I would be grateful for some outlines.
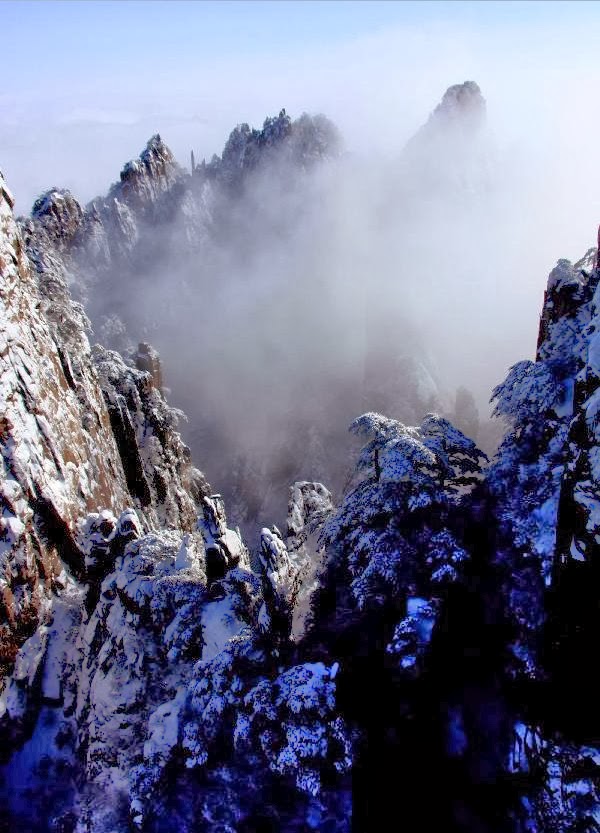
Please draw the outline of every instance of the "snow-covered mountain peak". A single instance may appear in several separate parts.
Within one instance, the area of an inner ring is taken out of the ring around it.
[[[34,203],[31,213],[32,220],[37,221],[43,230],[48,234],[54,245],[61,249],[67,248],[73,243],[82,222],[84,213],[80,204],[70,191],[65,189],[59,189],[54,187],[42,194]]]

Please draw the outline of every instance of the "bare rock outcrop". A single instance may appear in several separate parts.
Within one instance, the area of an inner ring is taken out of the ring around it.
[[[81,313],[76,309],[66,310],[71,318],[52,322],[43,314],[48,303],[30,263],[12,213],[11,198],[4,181],[0,179],[0,273],[0,393],[2,468],[1,488],[2,514],[2,553],[0,563],[1,608],[0,613],[0,672],[5,670],[13,663],[20,643],[35,630],[50,593],[65,585],[65,564],[76,574],[83,572],[83,560],[75,542],[78,519],[99,507],[117,511],[130,501],[122,465],[84,332],[78,332],[79,352],[75,368],[58,335],[62,328],[77,327]]]
[[[203,476],[192,464],[190,451],[175,428],[183,413],[169,407],[150,373],[127,365],[120,354],[95,345],[94,357],[113,432],[120,454],[128,489],[150,526],[154,528],[169,527],[191,532],[195,528],[199,501],[211,491]]]
[[[69,194],[54,191],[39,202],[35,218],[19,229],[12,212],[13,201],[4,179],[0,179],[0,442],[2,454],[0,556],[0,678],[11,669],[21,645],[46,617],[54,595],[63,592],[72,576],[82,580],[86,577],[85,555],[78,543],[78,528],[88,514],[105,511],[117,515],[131,505],[138,510],[144,529],[167,527],[190,531],[195,530],[198,500],[210,491],[201,474],[192,466],[190,454],[176,430],[177,413],[167,406],[155,375],[126,365],[121,356],[98,348],[93,356],[87,333],[89,323],[81,306],[71,300],[67,284],[71,278],[60,248],[68,237],[77,238],[81,212]]]
[[[162,368],[160,358],[158,352],[150,345],[144,342],[140,342],[137,350],[133,357],[137,369],[141,371],[150,373],[154,387],[158,390],[162,392],[163,385]]]
[[[32,219],[35,220],[57,247],[63,249],[67,248],[73,244],[81,227],[83,219],[83,210],[80,204],[68,190],[53,188],[40,196],[35,202],[32,209]]]

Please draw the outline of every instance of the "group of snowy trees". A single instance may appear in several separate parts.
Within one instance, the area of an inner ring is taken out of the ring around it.
[[[383,649],[391,665],[410,680],[419,674],[448,588],[459,580],[468,558],[455,517],[464,500],[480,480],[484,454],[445,418],[429,413],[417,429],[378,414],[368,413],[355,420],[350,429],[364,441],[349,490],[338,510],[331,511],[322,528],[320,541],[330,555],[323,579],[324,586],[336,570],[348,575],[349,604],[371,629],[379,618],[381,629],[390,636]],[[323,790],[339,781],[352,765],[354,742],[361,730],[345,712],[338,684],[348,685],[347,659],[329,644],[324,655],[316,646],[323,634],[319,598],[314,602],[309,632],[297,641],[291,640],[291,620],[301,578],[280,531],[275,527],[262,530],[258,560],[260,584],[252,583],[243,569],[235,567],[219,580],[225,587],[232,582],[245,582],[253,599],[248,626],[214,657],[197,664],[190,682],[186,716],[182,732],[182,747],[188,768],[210,771],[224,760],[264,763],[270,776],[290,780],[315,806],[323,808]]]
[[[478,481],[485,456],[470,440],[443,417],[429,413],[418,428],[409,427],[379,414],[367,413],[353,422],[351,430],[366,441],[359,456],[353,483],[338,512],[325,526],[323,538],[338,565],[343,565],[350,579],[353,599],[359,610],[379,608],[396,619],[395,634],[387,648],[404,668],[413,667],[428,642],[444,588],[456,580],[468,556],[452,523],[453,510]]]
[[[568,420],[569,368],[564,362],[549,360],[517,363],[494,393],[497,414],[509,423],[509,433],[492,467],[474,441],[441,415],[428,414],[416,428],[377,413],[364,413],[349,428],[363,443],[341,504],[320,517],[320,545],[327,552],[305,631],[299,637],[292,637],[292,617],[304,575],[278,527],[263,528],[253,574],[239,535],[228,530],[221,500],[205,498],[205,519],[200,523],[208,554],[220,564],[208,577],[208,597],[219,603],[233,599],[246,625],[215,655],[200,660],[192,669],[179,725],[178,749],[188,771],[208,780],[218,792],[234,781],[257,795],[269,796],[279,781],[291,789],[287,810],[306,818],[339,811],[348,773],[387,775],[381,760],[392,754],[405,776],[418,745],[411,723],[422,699],[430,696],[440,662],[439,642],[451,651],[460,649],[446,631],[448,620],[459,621],[475,647],[490,637],[486,625],[511,626],[512,662],[501,666],[501,652],[486,659],[501,678],[534,678],[539,660],[534,650],[543,622],[545,584],[549,579]],[[504,773],[502,753],[486,716],[497,696],[485,663],[482,670],[475,659],[471,672],[481,688],[472,704],[454,704],[451,683],[440,707],[440,732],[446,736],[448,761],[468,759],[471,766],[492,765]],[[155,762],[135,770],[136,811],[141,814],[163,778],[165,762]],[[456,414],[476,429],[476,412],[466,391],[457,396]],[[433,734],[419,753],[414,782],[428,754],[440,755]],[[482,749],[469,747],[468,731],[491,733]],[[488,579],[498,596],[491,612],[482,611]],[[232,819],[250,818],[242,806],[242,787],[238,803],[231,804]],[[283,824],[279,799],[273,799],[273,817]],[[210,800],[205,798],[202,813],[211,819]],[[502,703],[503,720],[509,720],[510,707]],[[492,539],[486,530],[498,526]],[[231,557],[238,546],[243,556]]]

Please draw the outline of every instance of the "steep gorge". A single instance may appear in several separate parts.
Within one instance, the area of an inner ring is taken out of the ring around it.
[[[177,249],[206,245],[210,183],[222,180],[223,193],[238,194],[244,165],[254,172],[263,158],[287,171],[279,150],[309,167],[331,136],[326,122],[288,119],[283,113],[259,131],[235,130],[222,158],[184,175],[157,136],[106,197],[83,210],[68,193],[52,190],[36,203],[31,220],[14,221],[10,191],[0,179],[0,368],[2,461],[0,551],[0,707],[2,831],[24,828],[41,833],[124,833],[128,831],[370,831],[391,818],[463,833],[596,830],[600,824],[600,752],[596,712],[594,650],[600,628],[597,573],[600,491],[597,458],[599,272],[594,248],[576,265],[561,260],[550,275],[544,300],[536,359],[518,362],[492,396],[507,433],[492,461],[446,417],[425,411],[426,397],[409,398],[423,377],[404,367],[407,383],[395,392],[394,362],[373,365],[367,381],[378,410],[406,395],[414,427],[369,409],[350,426],[361,449],[342,465],[351,470],[339,500],[319,481],[294,481],[293,465],[281,502],[290,494],[286,529],[265,525],[254,549],[228,524],[223,497],[212,492],[176,429],[182,415],[168,406],[160,358],[145,341],[132,351],[125,326],[114,318],[99,334],[124,339],[125,355],[89,342],[85,309],[71,298],[69,286],[97,312],[93,298],[119,309],[119,289],[157,251],[152,224],[168,228]],[[478,89],[459,84],[445,98],[450,120],[465,95],[469,119],[479,122]],[[438,148],[437,114],[420,139]],[[262,480],[249,477],[240,499],[250,501]],[[218,446],[224,479],[233,465]]]

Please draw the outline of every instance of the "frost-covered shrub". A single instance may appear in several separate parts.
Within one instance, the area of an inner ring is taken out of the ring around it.
[[[567,440],[572,413],[573,364],[562,355],[557,359],[550,357],[536,362],[521,361],[511,368],[505,381],[494,389],[491,400],[495,402],[495,415],[504,418],[510,427],[498,451],[487,478],[488,489],[494,500],[494,512],[499,534],[495,560],[503,571],[504,592],[508,614],[515,627],[512,652],[517,661],[516,670],[535,675],[538,660],[536,642],[544,617],[544,591],[550,583],[555,554],[557,520],[562,481],[569,452]]]
[[[260,674],[261,666],[267,660],[251,629],[247,629],[229,641],[225,648],[212,659],[197,664],[189,688],[189,706],[190,716],[183,728],[183,748],[186,755],[186,764],[188,768],[205,765],[209,759],[210,751],[216,752],[216,741],[231,745],[232,738],[227,736],[234,724],[236,707],[240,704],[245,692],[249,689]]]
[[[495,402],[495,415],[503,417],[509,422],[511,429],[501,445],[488,477],[489,489],[498,497],[501,522],[509,526],[517,547],[528,548],[542,557],[543,570],[546,576],[553,550],[560,483],[566,460],[566,442],[571,412],[569,399],[572,395],[572,383],[569,366],[565,361],[555,362],[549,360],[536,362],[522,361],[512,367],[505,381],[494,389],[491,400]]]
[[[346,772],[351,765],[351,740],[349,732],[341,717],[336,714],[336,662],[330,668],[322,663],[305,663],[285,671],[273,680],[263,680],[245,695],[242,710],[238,715],[235,730],[235,744],[238,749],[260,750],[272,772],[293,777],[299,789],[315,796],[321,791],[322,772],[327,771]]]
[[[248,629],[235,638],[210,662],[198,663],[189,687],[188,718],[184,724],[182,744],[188,768],[211,765],[233,751],[263,760],[274,774],[293,776],[299,789],[314,795],[319,792],[323,773],[346,772],[351,762],[351,740],[349,732],[336,710],[336,663],[329,668],[322,663],[306,663],[281,671],[274,668],[252,631]]]
[[[448,526],[448,516],[460,489],[474,482],[484,456],[472,442],[446,420],[436,415],[428,415],[420,428],[409,427],[378,414],[365,414],[353,423],[350,430],[367,440],[359,455],[353,488],[347,494],[339,511],[325,526],[324,541],[342,556],[351,576],[353,593],[359,608],[375,605],[391,605],[402,609],[407,595],[431,595],[434,587],[455,580],[467,555]]]

